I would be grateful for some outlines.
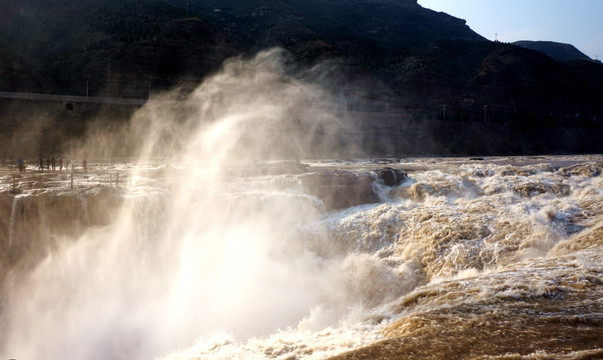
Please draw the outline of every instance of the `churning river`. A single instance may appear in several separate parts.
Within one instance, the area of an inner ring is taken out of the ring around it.
[[[164,359],[466,359],[603,359],[603,156],[577,156],[470,158],[415,158],[374,160],[229,162],[177,161],[91,163],[87,174],[77,169],[72,188],[70,174],[55,172],[2,173],[0,200],[0,359]]]

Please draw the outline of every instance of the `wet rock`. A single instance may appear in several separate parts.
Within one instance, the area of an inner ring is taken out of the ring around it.
[[[117,210],[123,201],[121,194],[116,188],[98,186],[90,189],[85,192],[41,192],[17,197],[11,194],[0,194],[0,210],[6,215],[0,221],[0,261],[10,265],[14,264],[26,258],[30,260],[42,257],[55,245],[57,239],[68,238],[75,239],[89,227],[106,225],[112,222],[118,214]]]
[[[303,174],[300,177],[301,182],[308,193],[322,200],[326,210],[335,210],[365,204],[379,202],[379,198],[373,189],[372,184],[375,179],[368,173],[356,173],[341,171],[326,171],[328,172]]]
[[[384,184],[391,187],[399,185],[405,181],[408,175],[403,171],[398,169],[388,168],[384,168],[386,169],[381,169],[376,171],[379,178]]]

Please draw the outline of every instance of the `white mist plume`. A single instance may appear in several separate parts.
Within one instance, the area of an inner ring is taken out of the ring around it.
[[[89,124],[86,139],[74,141],[66,151],[80,158],[87,153],[89,158],[108,159],[130,155],[134,152],[140,157],[170,157],[185,158],[188,151],[196,151],[194,160],[206,160],[209,151],[212,159],[223,155],[235,160],[291,159],[317,157],[349,157],[358,153],[355,124],[336,110],[342,100],[315,82],[328,80],[316,79],[315,73],[325,73],[327,67],[336,72],[332,66],[322,64],[310,69],[298,67],[287,51],[277,48],[260,53],[249,60],[239,57],[227,60],[220,72],[208,78],[195,90],[184,98],[179,89],[154,96],[126,125],[104,119]]]
[[[305,249],[298,226],[315,220],[318,214],[315,203],[299,192],[280,193],[233,175],[235,165],[260,160],[308,157],[328,153],[331,157],[354,149],[340,146],[350,134],[333,114],[323,110],[330,106],[330,96],[322,89],[290,76],[287,56],[280,49],[261,53],[251,60],[234,59],[227,62],[222,71],[206,81],[185,101],[176,106],[169,96],[151,103],[136,114],[123,138],[139,145],[139,158],[144,159],[160,156],[185,167],[181,172],[168,164],[164,190],[147,191],[143,196],[130,195],[126,200],[116,223],[102,228],[92,229],[75,242],[65,241],[28,275],[17,277],[6,287],[9,291],[1,355],[18,359],[53,358],[86,359],[149,359],[194,342],[199,337],[221,330],[242,337],[267,334],[279,328],[294,326],[314,308],[323,304],[345,310],[355,299],[347,299],[345,276],[354,277],[353,269],[341,259],[324,259]],[[359,292],[362,285],[356,284],[353,293]],[[319,242],[328,240],[318,232]]]

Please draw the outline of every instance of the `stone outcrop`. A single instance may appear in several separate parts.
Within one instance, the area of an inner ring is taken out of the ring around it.
[[[392,186],[397,186],[404,182],[407,178],[407,174],[403,171],[398,169],[388,168],[384,168],[386,169],[381,169],[376,171],[380,180],[387,186],[394,187]]]
[[[373,171],[360,172],[330,171],[304,174],[299,176],[305,190],[311,195],[315,196],[323,201],[326,210],[335,210],[365,204],[378,203],[380,199],[375,190],[374,184],[377,180],[389,187],[398,186],[407,179],[406,173],[398,169],[386,168]]]
[[[311,195],[315,196],[323,201],[326,210],[335,210],[368,203],[376,203],[380,200],[373,189],[372,184],[375,178],[368,173],[356,173],[336,171],[328,171],[330,172],[304,174],[299,177],[306,191]]]
[[[10,267],[24,261],[34,261],[47,253],[64,238],[74,239],[90,227],[106,225],[113,221],[123,200],[120,191],[114,187],[98,186],[84,191],[60,192],[42,192],[24,195],[13,192],[5,192],[0,194],[0,212],[6,215],[0,218],[0,265]]]

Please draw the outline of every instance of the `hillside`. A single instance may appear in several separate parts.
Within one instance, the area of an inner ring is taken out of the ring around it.
[[[23,87],[22,91],[35,91],[71,94],[82,94],[85,90],[85,81],[89,83],[91,94],[139,97],[146,95],[149,84],[168,87],[176,83],[184,76],[192,76],[197,80],[219,67],[224,59],[239,53],[240,49],[216,29],[202,19],[186,17],[186,11],[172,6],[162,1],[149,0],[136,2],[119,0],[87,1],[37,1],[33,0],[17,1],[9,0],[9,10],[0,14],[0,44],[4,44],[8,52],[20,61],[40,83],[38,88]]]
[[[297,76],[306,75],[304,69],[320,64],[330,64],[316,81],[346,99],[346,109],[401,114],[391,125],[401,133],[409,129],[402,119],[413,119],[420,132],[436,144],[426,150],[418,150],[413,138],[403,140],[385,131],[390,140],[371,135],[370,150],[377,153],[425,152],[434,153],[563,152],[594,151],[601,136],[603,105],[603,65],[587,60],[557,61],[541,52],[515,45],[488,41],[470,29],[463,20],[421,7],[416,0],[281,0],[248,1],[244,0],[81,0],[5,0],[5,10],[0,13],[0,91],[38,92],[42,93],[139,98],[177,86],[188,92],[221,67],[224,60],[236,55],[250,56],[263,49],[276,46],[285,47],[300,66]],[[475,138],[474,130],[484,139],[482,146],[466,145]],[[571,139],[564,139],[568,127],[577,130]],[[596,135],[584,141],[579,140],[583,131]],[[363,116],[370,129],[375,120],[370,116]],[[551,133],[543,137],[538,132],[543,129]],[[494,143],[486,140],[492,136],[500,137]],[[77,116],[92,117],[95,111]],[[3,117],[12,116],[7,109]]]
[[[345,58],[353,73],[360,69],[387,76],[387,69],[402,56],[421,52],[442,38],[469,41],[484,41],[481,37],[469,29],[462,20],[421,8],[415,1],[338,1],[316,0],[300,2],[292,1],[171,1],[149,0],[138,1],[110,0],[73,2],[62,0],[43,1],[27,0],[22,1],[8,0],[8,10],[0,14],[0,43],[4,43],[9,53],[30,69],[33,78],[41,80],[41,91],[68,93],[81,92],[87,80],[92,92],[135,96],[150,83],[159,87],[174,85],[182,77],[199,80],[219,66],[224,59],[238,53],[250,53],[272,46],[285,46],[302,62],[309,63],[334,57]]]
[[[586,60],[593,60],[570,44],[567,44],[549,41],[524,41],[526,40],[514,42],[513,44],[529,49],[541,52],[549,56],[557,61]]]

